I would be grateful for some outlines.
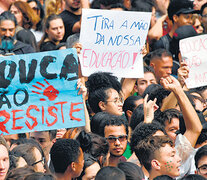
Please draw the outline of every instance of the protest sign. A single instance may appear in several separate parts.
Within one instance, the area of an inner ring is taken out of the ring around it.
[[[85,124],[85,120],[82,96],[78,95],[78,90],[76,90],[78,75],[78,66],[76,49],[68,49],[62,50],[45,52],[11,56],[6,56],[0,57],[0,134],[7,135],[35,131],[41,131],[45,130],[84,126]]]
[[[207,35],[199,35],[201,36],[197,36],[184,39],[179,42],[180,51],[183,58],[186,62],[189,68],[189,77],[190,78],[186,79],[186,84],[188,88],[193,88],[207,85],[207,61],[206,57],[207,51]]]
[[[82,14],[80,41],[82,45],[82,49],[80,57],[81,68],[83,76],[88,76],[93,73],[99,71],[108,72],[112,72],[115,76],[119,77],[134,78],[143,77],[143,60],[141,50],[145,44],[148,31],[150,25],[151,13],[139,12],[131,12],[121,11],[105,10],[83,9]]]

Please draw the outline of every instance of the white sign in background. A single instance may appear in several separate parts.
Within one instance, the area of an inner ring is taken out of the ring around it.
[[[115,76],[119,77],[132,78],[136,78],[143,77],[143,60],[141,50],[145,44],[148,31],[150,25],[151,13],[143,12],[132,12],[122,11],[104,10],[86,9],[82,9],[82,16],[80,38],[80,42],[82,45],[82,49],[80,57],[79,55],[80,60],[81,68],[83,76],[88,76],[93,73],[99,71],[108,72],[112,72]]]
[[[199,87],[207,85],[207,35],[201,35],[197,36],[184,39],[179,42],[179,45],[182,57],[183,57],[188,65],[189,69],[189,77],[190,78],[186,79],[186,84],[188,88],[192,88]]]

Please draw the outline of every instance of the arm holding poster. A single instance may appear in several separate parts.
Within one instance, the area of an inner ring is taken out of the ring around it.
[[[79,89],[78,95],[82,94],[83,100],[84,109],[85,117],[85,131],[87,132],[91,132],[90,123],[90,119],[86,104],[85,100],[86,100],[87,93],[87,89],[83,83],[82,84],[81,79],[78,79],[77,85],[77,89]]]

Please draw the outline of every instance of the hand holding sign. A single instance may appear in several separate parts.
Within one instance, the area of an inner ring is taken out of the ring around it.
[[[186,57],[185,60],[185,61],[189,68],[189,77],[186,81],[186,84],[188,88],[193,88],[207,85],[207,68],[206,70],[207,64],[206,56],[207,50],[207,35],[199,35],[201,36],[197,36],[189,38],[188,38],[181,40],[179,44],[182,57]]]
[[[120,11],[106,10],[84,9],[82,11],[82,18],[80,38],[80,42],[82,43],[83,49],[80,56],[80,60],[82,72],[83,76],[88,76],[93,73],[99,71],[109,72],[113,72],[115,76],[119,77],[134,78],[143,77],[143,69],[142,48],[146,42],[146,38],[150,24],[151,13],[139,12],[132,12]]]

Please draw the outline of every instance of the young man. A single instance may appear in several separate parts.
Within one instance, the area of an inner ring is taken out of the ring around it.
[[[144,76],[143,78],[139,78],[138,77],[137,82],[135,86],[135,91],[136,91],[138,95],[142,96],[145,90],[149,85],[153,84],[157,84],[156,78],[155,77],[155,73],[152,67],[146,66],[144,66]]]
[[[117,164],[121,161],[125,161],[125,158],[122,156],[126,149],[127,145],[128,129],[128,125],[127,121],[122,118],[121,116],[111,115],[110,116],[104,123],[100,125],[100,135],[106,138],[109,144],[110,157],[109,158],[109,166],[117,166]]]
[[[51,153],[50,151],[51,156],[51,160],[54,166],[55,173],[57,180],[70,180],[79,176],[80,176],[81,173],[83,169],[84,161],[84,155],[79,143],[75,140],[69,139],[60,139],[55,142],[51,149]]]
[[[168,136],[175,142],[178,130],[180,129],[179,117],[181,114],[178,110],[174,109],[167,109],[169,110],[165,110],[158,119],[155,120],[158,120],[165,128],[165,130]]]
[[[67,37],[75,33],[76,33],[80,32],[81,22],[81,18],[82,8],[89,8],[89,4],[88,0],[82,0],[78,1],[74,0],[66,0],[65,3],[65,9],[60,15],[62,18],[64,23],[65,29],[65,34],[63,38],[62,42],[66,42]]]
[[[138,144],[135,148],[135,153],[139,160],[144,166],[147,170],[149,173],[149,180],[153,180],[156,177],[162,175],[167,175],[174,178],[179,176],[180,174],[179,169],[181,160],[179,156],[176,154],[176,150],[174,146],[172,141],[166,136],[152,136],[148,138],[146,138]]]
[[[172,72],[173,62],[172,55],[168,50],[164,49],[158,49],[154,51],[153,51],[151,55],[150,64],[150,65],[154,70],[156,79],[158,83],[160,83],[160,79],[168,77]]]
[[[207,145],[206,145],[202,147],[196,152],[195,159],[196,172],[195,173],[200,175],[206,178],[207,178]]]
[[[154,45],[153,49],[164,48],[168,50],[170,49],[170,42],[171,42],[176,29],[182,26],[187,25],[192,25],[192,17],[193,13],[197,13],[197,11],[193,9],[193,4],[191,1],[187,0],[181,0],[183,1],[178,0],[174,0],[170,2],[168,9],[168,16],[171,21],[172,21],[173,25],[169,33],[166,35],[160,38]]]

